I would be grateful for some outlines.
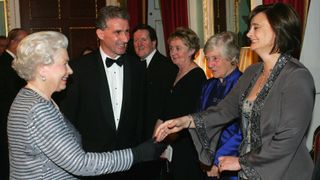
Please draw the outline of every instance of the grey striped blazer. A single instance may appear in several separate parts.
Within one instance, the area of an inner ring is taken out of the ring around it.
[[[84,176],[91,176],[127,170],[131,167],[133,161],[133,157],[131,149],[127,149],[104,153],[84,152],[81,146],[79,134],[69,122],[62,114],[54,103],[45,99],[31,89],[22,88],[12,104],[8,118],[8,130],[10,164],[10,179],[74,179],[78,179],[73,175]]]

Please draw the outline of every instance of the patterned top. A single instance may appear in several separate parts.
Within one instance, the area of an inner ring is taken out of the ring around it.
[[[9,145],[10,167],[10,179],[76,179],[73,175],[84,176],[91,176],[109,173],[126,170],[130,168],[133,162],[133,155],[131,150],[129,149],[103,153],[94,153],[84,152],[80,143],[80,137],[78,133],[71,124],[65,118],[54,103],[45,99],[31,89],[22,88],[12,104],[8,118],[8,135]]]
[[[251,129],[252,124],[250,120],[251,120],[251,116],[253,104],[254,102],[247,99],[245,99],[243,103],[242,112],[242,130],[244,138],[244,139],[241,145],[242,148],[240,148],[241,152],[241,154],[245,154],[251,151]],[[249,179],[243,171],[239,171],[239,177],[241,177],[243,179]]]
[[[246,99],[243,104],[242,113],[242,120],[243,136],[246,137],[244,142],[242,144],[242,154],[244,154],[250,152],[251,147],[250,149],[251,136],[250,132],[251,124],[250,119],[252,111],[253,103],[253,102]]]

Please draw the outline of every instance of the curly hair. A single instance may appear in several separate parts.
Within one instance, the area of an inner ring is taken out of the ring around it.
[[[27,81],[35,78],[35,71],[38,65],[48,65],[54,63],[54,57],[59,49],[67,49],[68,43],[66,36],[61,33],[54,31],[40,31],[42,32],[37,32],[29,35],[22,40],[19,44],[17,51],[16,57],[13,61],[12,66],[19,76]]]

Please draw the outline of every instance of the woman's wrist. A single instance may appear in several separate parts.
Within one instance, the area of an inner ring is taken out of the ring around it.
[[[184,126],[185,124],[184,128],[188,129],[192,127],[192,125],[193,119],[191,115],[187,115],[186,117],[185,115],[185,121]]]

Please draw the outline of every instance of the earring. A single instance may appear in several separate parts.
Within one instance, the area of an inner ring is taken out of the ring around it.
[[[41,76],[41,80],[44,81],[47,79],[43,76]]]

